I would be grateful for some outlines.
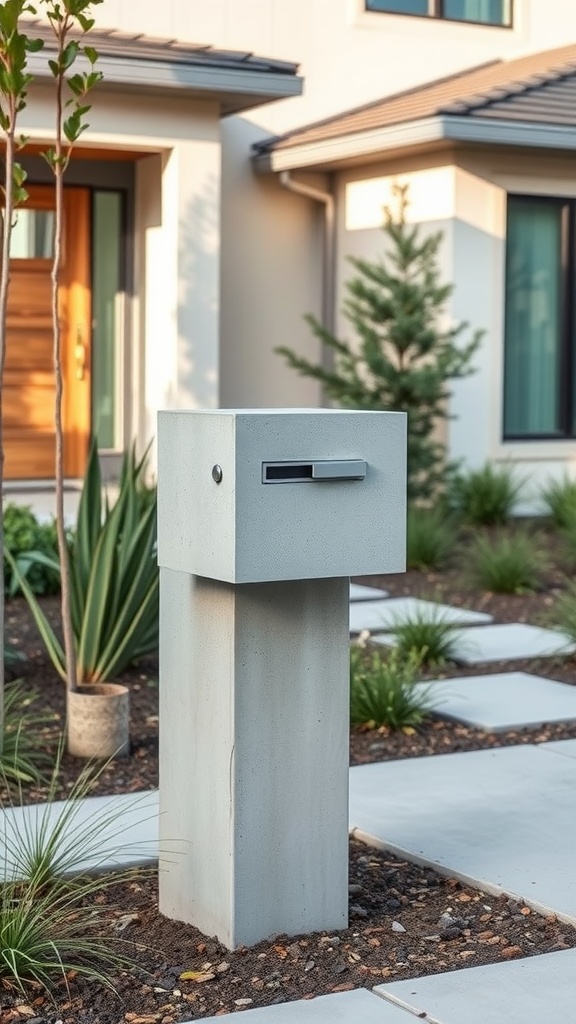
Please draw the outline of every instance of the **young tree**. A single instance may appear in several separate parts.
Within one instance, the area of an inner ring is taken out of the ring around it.
[[[52,287],[53,362],[55,378],[55,423],[56,443],[55,466],[56,496],[56,522],[61,575],[61,609],[68,692],[77,690],[76,654],[71,609],[71,578],[64,512],[64,432],[62,411],[64,383],[63,378],[62,337],[59,308],[60,272],[62,253],[64,197],[64,175],[70,161],[74,145],[87,126],[85,118],[90,109],[85,98],[102,77],[95,69],[97,54],[95,50],[81,41],[93,26],[92,8],[104,0],[41,0],[45,14],[52,29],[56,46],[56,57],[48,62],[55,84],[55,115],[54,144],[44,155],[54,174],[55,186],[55,224]],[[87,59],[89,71],[70,73],[80,55]]]
[[[347,296],[342,311],[354,329],[355,338],[352,342],[340,340],[329,332],[311,315],[305,317],[317,337],[335,353],[332,370],[308,361],[286,347],[276,349],[299,374],[319,379],[328,395],[344,408],[406,411],[408,416],[408,498],[428,502],[434,498],[452,467],[446,464],[446,447],[434,436],[438,421],[447,418],[448,382],[472,374],[472,360],[483,334],[476,330],[466,343],[460,337],[469,326],[464,322],[444,329],[440,321],[453,286],[439,282],[438,254],[442,239],[441,231],[421,239],[419,227],[406,224],[407,188],[396,186],[394,190],[398,205],[396,215],[386,206],[383,230],[389,245],[384,257],[374,262],[355,258],[349,259],[358,274],[346,283]]]
[[[4,547],[3,510],[4,462],[3,399],[6,350],[7,316],[10,276],[10,250],[15,208],[27,199],[27,193],[24,186],[26,174],[16,159],[17,152],[25,140],[17,136],[17,118],[26,105],[27,89],[32,77],[27,71],[27,54],[42,48],[42,41],[28,38],[21,20],[23,14],[34,14],[35,10],[27,0],[5,0],[0,6],[0,126],[5,140],[3,195],[0,285],[0,756],[2,752],[4,729]]]

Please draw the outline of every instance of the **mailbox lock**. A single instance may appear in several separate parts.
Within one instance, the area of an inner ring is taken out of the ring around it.
[[[223,473],[222,469],[220,465],[217,464],[213,466],[211,475],[213,479],[216,484],[220,484],[223,477]]]

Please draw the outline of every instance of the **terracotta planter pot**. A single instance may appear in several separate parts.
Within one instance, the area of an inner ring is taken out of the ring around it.
[[[68,735],[68,751],[74,756],[89,758],[108,758],[114,756],[127,756],[129,752],[129,691],[127,687],[111,683],[84,685],[76,692],[69,692],[67,701]]]

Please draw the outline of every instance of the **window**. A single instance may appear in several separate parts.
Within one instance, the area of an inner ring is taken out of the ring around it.
[[[507,229],[505,331],[504,384],[504,439],[572,438],[576,436],[576,384],[574,287],[576,270],[574,255],[574,235],[576,220],[576,201],[559,199],[510,196],[508,200]]]
[[[420,16],[495,26],[510,27],[512,23],[512,0],[366,0],[366,9],[370,11]]]

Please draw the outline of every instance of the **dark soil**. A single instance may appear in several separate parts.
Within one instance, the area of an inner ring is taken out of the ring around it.
[[[576,946],[576,930],[553,919],[545,919],[511,900],[484,895],[443,877],[350,840],[350,928],[333,935],[319,934],[279,939],[232,953],[191,927],[165,920],[156,910],[155,889],[148,876],[107,891],[111,932],[126,915],[133,915],[121,938],[131,941],[138,970],[113,978],[119,999],[98,985],[70,979],[70,996],[62,987],[52,1008],[41,993],[29,992],[28,1002],[0,988],[1,1024],[24,1020],[37,1024],[60,1021],[64,1024],[166,1024],[363,986],[369,987],[387,979],[407,978]],[[441,719],[440,712],[417,730],[396,731],[352,729],[350,745],[350,764],[576,737],[576,723],[492,734]],[[544,625],[556,598],[568,582],[560,570],[550,572],[540,593],[503,596],[470,591],[455,568],[441,574],[412,572],[399,576],[365,578],[357,581],[382,586],[393,596],[411,594],[492,613],[497,621],[524,621]],[[131,755],[104,768],[94,786],[93,793],[136,792],[157,786],[158,677],[156,660],[149,658],[123,676],[131,691]],[[43,748],[55,750],[65,711],[63,684],[55,677],[23,601],[16,599],[7,606],[7,638],[28,657],[17,672],[39,694],[34,708],[48,717],[38,736]],[[576,685],[576,658],[491,664],[480,671],[525,670]],[[78,762],[64,756],[59,778],[58,796],[67,795],[78,775]],[[434,678],[478,674],[478,670],[447,665]],[[26,803],[45,799],[46,784],[25,789]],[[56,598],[43,600],[44,607],[56,615]],[[193,981],[179,978],[186,971],[200,972]]]

